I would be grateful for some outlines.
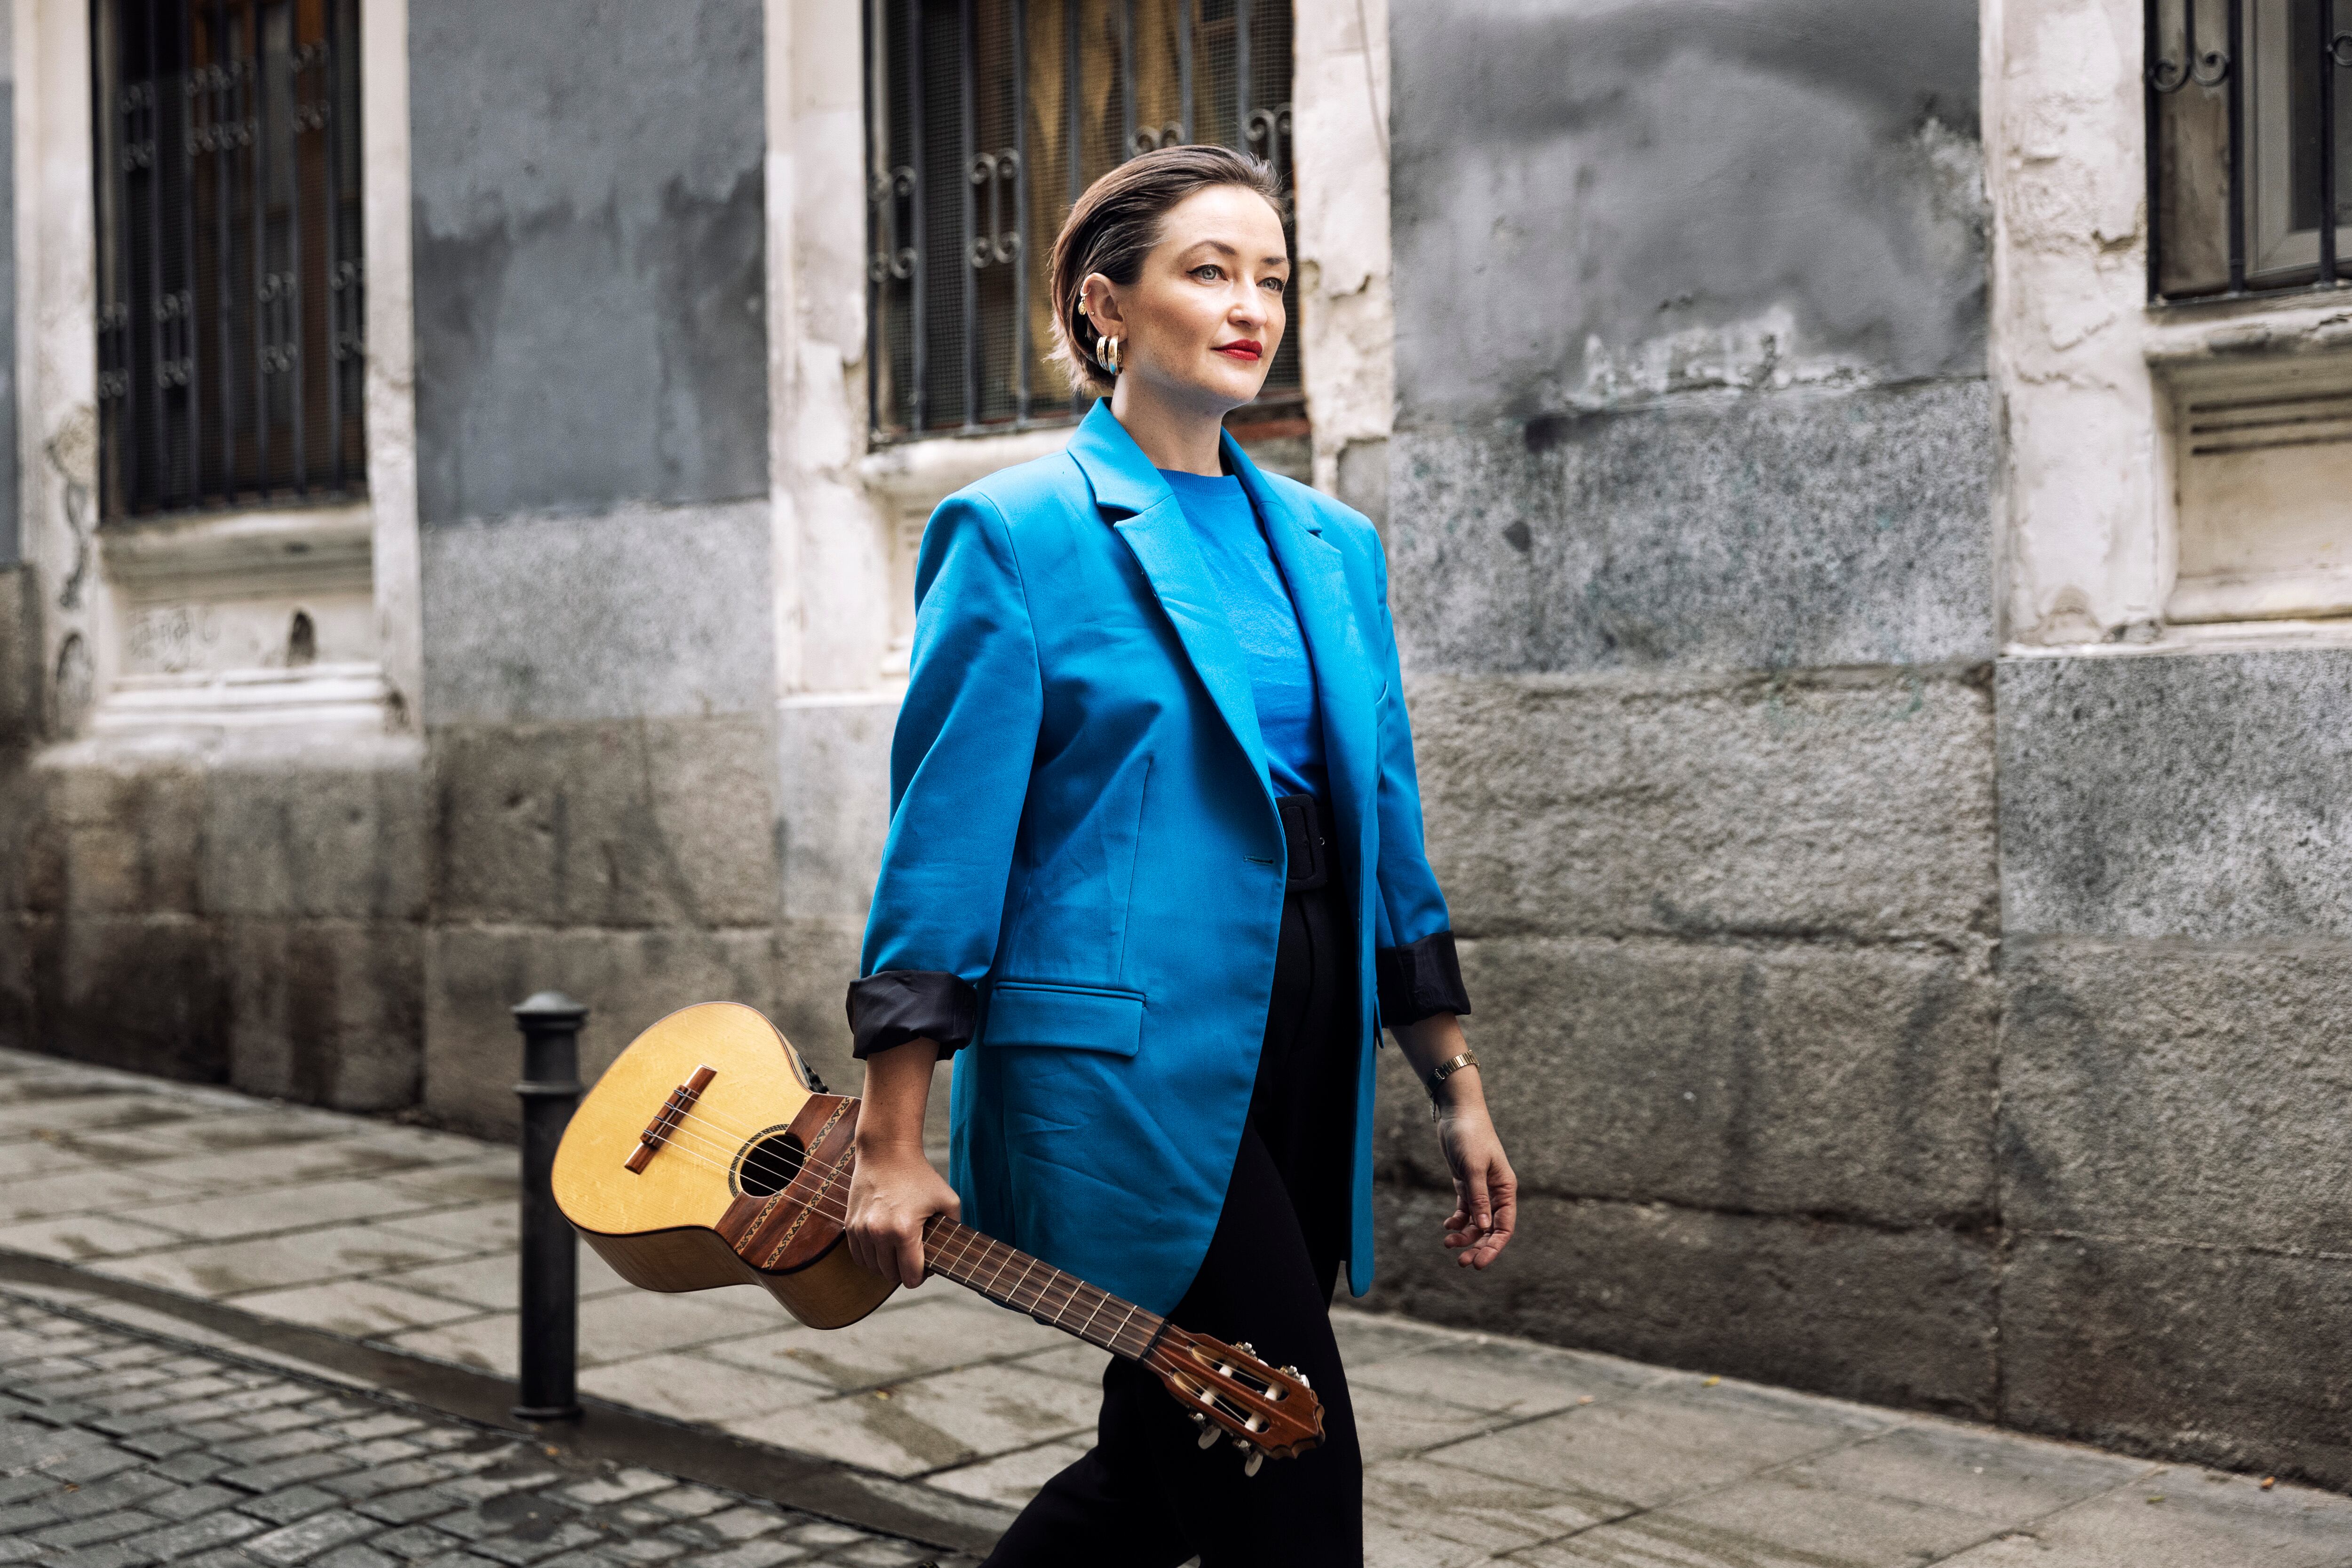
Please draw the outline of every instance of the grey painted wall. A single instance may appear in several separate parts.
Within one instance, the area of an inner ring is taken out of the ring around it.
[[[1975,7],[1932,0],[1418,0],[1392,10],[1392,175],[1401,424],[1411,429],[1568,409],[1591,370],[1588,343],[1615,351],[1689,328],[1722,327],[1781,313],[1794,329],[1780,355],[1825,354],[1881,379],[1981,374],[1985,327],[1979,205],[1971,184],[1979,69]]]
[[[1973,10],[1927,0],[1769,0],[1752,5],[1431,0],[1394,12],[1393,189],[1400,404],[1390,467],[1400,629],[1415,668],[1526,671],[1653,667],[1739,668],[1988,659],[1992,655],[1992,403],[1983,382],[1986,276]]]
[[[427,525],[521,512],[603,510],[620,500],[691,503],[766,494],[762,45],[759,0],[543,0],[523,6],[416,0],[410,11],[420,510]]]
[[[431,529],[424,538],[426,711],[434,723],[686,716],[758,710],[772,701],[773,689],[769,506],[765,497],[755,502],[663,509],[627,504],[596,516],[543,516]]]

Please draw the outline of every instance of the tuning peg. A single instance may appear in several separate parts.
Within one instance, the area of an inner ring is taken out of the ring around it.
[[[1245,1462],[1244,1471],[1245,1478],[1254,1477],[1261,1467],[1265,1458],[1265,1453],[1261,1450],[1252,1452]]]
[[[1249,1342],[1238,1342],[1235,1348],[1247,1354],[1255,1357],[1258,1353],[1254,1344]]]
[[[1200,1436],[1197,1446],[1203,1450],[1213,1447],[1222,1434],[1219,1428],[1203,1424],[1204,1427]]]

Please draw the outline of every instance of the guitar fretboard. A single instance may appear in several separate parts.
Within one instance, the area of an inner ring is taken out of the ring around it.
[[[965,1286],[1000,1304],[1023,1312],[1129,1360],[1139,1360],[1160,1334],[1165,1320],[954,1220],[938,1215],[925,1227],[927,1269]]]

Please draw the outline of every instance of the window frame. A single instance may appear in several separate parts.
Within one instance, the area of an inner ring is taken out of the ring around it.
[[[1032,154],[1031,28],[1054,19],[1033,16],[1031,0],[1001,0],[1011,25],[1011,145],[982,148],[974,104],[1003,80],[979,81],[975,17],[982,0],[961,0],[955,5],[958,120],[946,132],[960,143],[956,163],[963,172],[956,275],[961,287],[962,418],[935,419],[926,402],[936,389],[930,289],[924,169],[941,161],[925,116],[923,17],[940,0],[867,0],[862,8],[866,167],[866,437],[871,449],[946,437],[982,437],[1073,425],[1094,400],[1038,384],[1051,378],[1033,319],[1051,233],[1033,219],[1033,173],[1050,179]],[[1083,188],[1086,151],[1079,93],[1081,10],[1117,19],[1118,160],[1194,139],[1199,132],[1195,31],[1208,28],[1207,0],[1160,0],[1176,25],[1172,80],[1138,78],[1138,0],[1062,0],[1059,114],[1068,117],[1059,160],[1070,188],[1049,195],[1040,212],[1055,227]],[[1219,140],[1267,159],[1287,185],[1291,178],[1297,26],[1289,0],[1229,0],[1234,14],[1234,96],[1232,133]],[[993,265],[1013,268],[1010,416],[987,416],[989,363],[981,341],[980,279]],[[1304,347],[1297,321],[1272,373],[1286,378],[1234,417],[1236,426],[1293,422],[1305,413]],[[1280,5],[1284,93],[1278,103],[1255,101],[1254,24]],[[1160,126],[1139,122],[1139,101],[1156,95],[1174,97],[1178,114]],[[891,337],[893,286],[905,286],[908,345],[901,351]],[[904,107],[913,157],[899,160],[894,114]],[[898,410],[891,408],[901,353],[912,389]],[[1284,226],[1296,251],[1296,213],[1285,210]],[[908,80],[893,80],[902,54]]]
[[[99,417],[99,522],[107,528],[237,509],[362,501],[367,497],[365,233],[361,23],[356,0],[89,0],[90,123]],[[146,77],[133,80],[133,27],[146,29]],[[316,37],[305,39],[305,11],[315,11]]]
[[[2321,192],[2321,223],[2307,230],[2291,229],[2289,50],[2293,0],[2252,0],[2254,15],[2247,16],[2248,0],[2145,0],[2143,84],[2147,175],[2147,296],[2155,306],[2191,305],[2332,291],[2352,281],[2352,221],[2328,225],[2324,216],[2340,206],[2347,172],[2337,167],[2338,129],[2352,112],[2352,23],[2339,22],[2340,0],[2318,0],[2319,47],[2315,59],[2320,132],[2312,178]],[[2213,233],[2169,232],[2176,207],[2194,202],[2196,173],[2166,137],[2170,129],[2196,153],[2190,93],[2219,94],[2218,130],[2223,142],[2221,186],[2217,219],[2227,252],[2226,276],[2167,286],[2166,265],[2175,241],[2186,247],[2215,239]]]

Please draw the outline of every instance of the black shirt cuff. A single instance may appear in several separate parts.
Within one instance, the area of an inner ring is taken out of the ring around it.
[[[1454,934],[1447,929],[1405,945],[1378,950],[1375,954],[1376,984],[1381,1024],[1391,1028],[1410,1025],[1442,1013],[1467,1015],[1471,1010],[1460,970]]]
[[[920,1037],[935,1040],[943,1058],[969,1043],[976,1029],[979,1000],[976,988],[955,974],[944,972],[884,971],[852,983],[847,992],[846,1011],[854,1039],[853,1055],[858,1060]]]

